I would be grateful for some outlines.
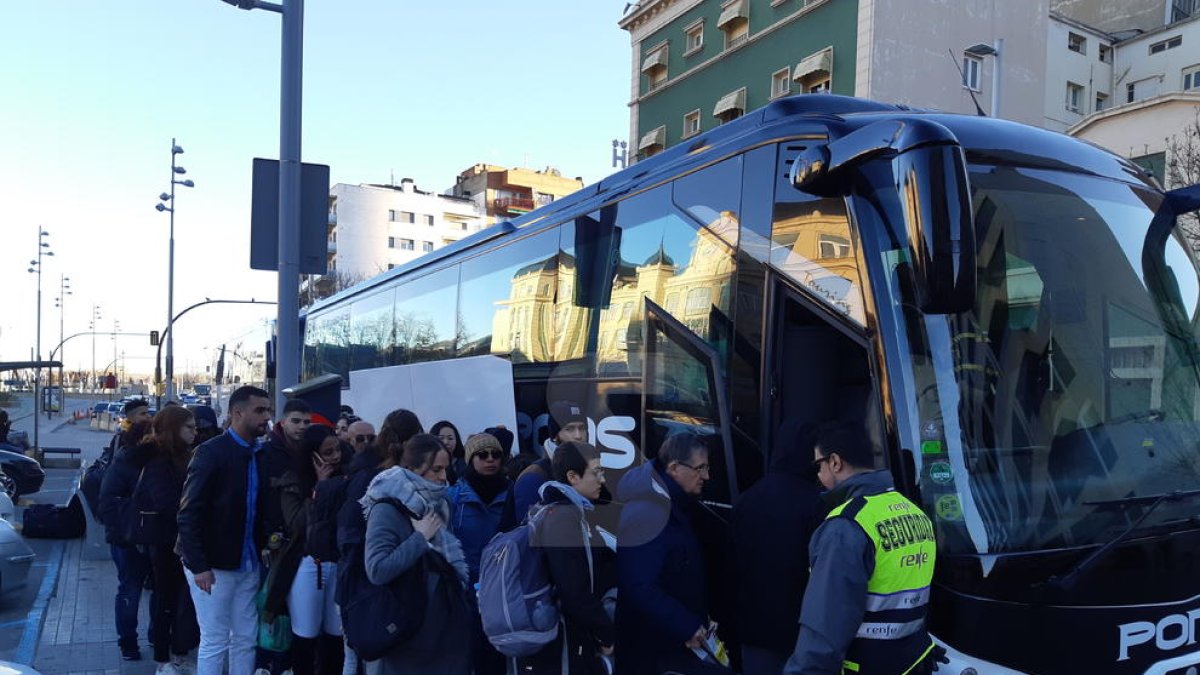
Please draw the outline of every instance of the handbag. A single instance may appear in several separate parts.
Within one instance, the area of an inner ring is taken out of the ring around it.
[[[264,582],[256,596],[256,604],[259,618],[258,625],[257,644],[259,648],[273,652],[286,652],[290,650],[292,639],[292,634],[289,616],[285,613],[275,614],[272,620],[267,621],[265,608],[268,591],[268,584]]]

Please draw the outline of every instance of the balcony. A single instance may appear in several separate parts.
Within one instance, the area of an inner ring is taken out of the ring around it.
[[[331,239],[327,239],[327,253],[332,254],[337,253],[337,244],[336,239],[329,238]]]
[[[496,211],[502,211],[510,213],[526,213],[532,211],[535,207],[534,202],[531,198],[525,197],[506,197],[493,199],[493,209]]]

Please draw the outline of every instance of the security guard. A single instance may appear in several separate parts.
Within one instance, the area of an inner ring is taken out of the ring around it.
[[[819,430],[814,463],[832,509],[810,542],[811,576],[802,605],[799,636],[795,650],[784,669],[786,675],[805,674],[913,675],[934,672],[944,651],[934,645],[924,626],[936,554],[936,541],[931,521],[918,507],[896,491],[888,470],[874,470],[874,448],[860,425],[833,422]]]

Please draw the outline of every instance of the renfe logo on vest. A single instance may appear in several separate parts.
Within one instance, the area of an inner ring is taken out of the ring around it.
[[[1123,624],[1118,627],[1120,636],[1118,661],[1129,660],[1129,649],[1154,641],[1154,646],[1161,651],[1170,651],[1186,645],[1194,645],[1196,641],[1196,626],[1200,616],[1200,608],[1183,613],[1165,616],[1156,623],[1145,621],[1139,621]]]

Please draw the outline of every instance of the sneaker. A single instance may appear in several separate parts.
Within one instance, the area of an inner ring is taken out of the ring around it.
[[[259,668],[255,670],[254,675],[271,675],[270,670],[263,668]]]
[[[176,667],[176,672],[182,675],[196,675],[196,670],[188,660],[187,655],[171,655],[171,663]]]
[[[171,662],[164,663],[159,663],[155,671],[156,675],[182,675],[181,671],[175,663]]]
[[[127,661],[141,661],[141,654],[139,649],[136,645],[135,647],[121,648],[121,659]]]

